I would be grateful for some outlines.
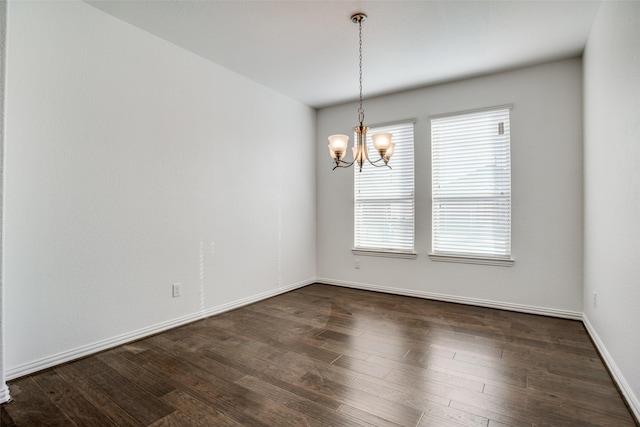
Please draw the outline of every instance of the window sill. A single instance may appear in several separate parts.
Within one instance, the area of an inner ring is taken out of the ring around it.
[[[352,248],[352,252],[354,255],[367,256],[387,257],[392,258],[413,259],[417,259],[417,254],[412,252],[405,252],[389,250],[381,249],[372,249],[356,248]]]
[[[428,255],[430,260],[438,262],[446,262],[461,263],[485,265],[489,265],[511,267],[514,263],[514,259],[509,258],[509,259],[482,257],[467,256],[446,254],[435,254],[431,253]]]

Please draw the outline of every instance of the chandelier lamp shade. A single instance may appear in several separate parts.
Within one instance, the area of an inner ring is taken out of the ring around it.
[[[378,167],[385,166],[390,168],[388,162],[394,151],[395,145],[392,141],[392,133],[380,133],[371,135],[374,147],[379,154],[379,158],[373,161],[369,158],[369,154],[367,146],[367,135],[368,127],[363,124],[364,120],[364,115],[362,89],[362,25],[367,19],[367,15],[361,13],[357,13],[351,16],[351,22],[358,24],[359,32],[359,100],[358,117],[359,125],[355,127],[356,142],[352,149],[353,155],[353,159],[350,163],[344,160],[346,156],[349,142],[349,136],[342,134],[335,134],[328,137],[329,142],[328,146],[330,155],[333,161],[334,165],[333,169],[339,168],[347,168],[357,164],[361,172],[365,160],[374,166]]]

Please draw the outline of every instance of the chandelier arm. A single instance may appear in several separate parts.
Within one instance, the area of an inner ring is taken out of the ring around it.
[[[392,167],[387,164],[376,164],[378,161],[383,160],[382,158],[375,161],[370,161],[372,160],[367,159],[372,166],[377,167],[387,167],[390,169],[392,169]]]
[[[335,165],[332,170],[334,170],[337,168],[348,168],[352,166],[355,162],[355,160],[349,163],[341,160],[340,163]]]
[[[356,162],[355,158],[352,162],[346,162],[341,160],[338,162],[340,163],[335,165],[332,169],[333,171],[337,168],[348,168],[352,166],[356,163]],[[367,158],[367,160],[372,166],[377,167],[386,167],[390,169],[392,169],[392,167],[387,164],[375,164],[384,159],[381,158],[377,160],[373,161]]]

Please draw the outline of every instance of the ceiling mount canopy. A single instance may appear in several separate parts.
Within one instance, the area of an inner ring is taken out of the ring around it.
[[[366,14],[362,13],[357,13],[351,16],[351,20],[354,24],[367,22],[366,21],[367,19],[368,18]]]
[[[371,135],[374,146],[380,157],[380,158],[371,162],[366,144],[366,134],[368,127],[364,126],[364,115],[362,89],[362,25],[367,19],[367,15],[363,13],[356,13],[350,18],[353,23],[358,24],[359,34],[359,100],[358,117],[359,125],[355,127],[355,131],[357,139],[356,145],[352,148],[354,159],[350,162],[343,161],[346,155],[349,139],[349,135],[339,134],[335,134],[328,137],[329,142],[328,149],[335,165],[334,170],[339,167],[343,168],[347,168],[357,163],[361,172],[365,159],[372,165],[377,167],[386,166],[390,168],[388,162],[394,151],[395,143],[391,143],[392,134],[388,133],[382,133]]]

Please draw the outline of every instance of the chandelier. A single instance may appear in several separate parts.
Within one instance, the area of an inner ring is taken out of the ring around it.
[[[364,115],[362,89],[362,25],[367,19],[367,15],[362,13],[358,13],[351,16],[351,21],[358,24],[359,30],[359,101],[358,116],[359,126],[355,127],[357,139],[356,145],[352,147],[353,155],[353,161],[349,162],[344,161],[347,150],[349,139],[349,135],[335,134],[328,137],[329,142],[328,146],[331,158],[335,164],[333,170],[339,167],[343,168],[347,168],[357,163],[361,173],[365,159],[372,165],[378,167],[386,166],[390,168],[388,162],[394,151],[395,143],[391,143],[392,133],[380,133],[371,135],[373,142],[375,148],[379,154],[380,158],[373,161],[369,159],[369,155],[366,143],[366,135],[368,127],[363,125],[364,119]]]

